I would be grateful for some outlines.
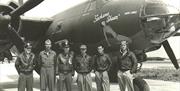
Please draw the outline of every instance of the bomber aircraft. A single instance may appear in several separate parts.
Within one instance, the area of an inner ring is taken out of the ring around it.
[[[88,0],[85,2],[69,9],[63,12],[57,14],[52,17],[43,19],[34,18],[30,18],[22,15],[42,2],[44,0],[29,0],[19,7],[16,3],[11,2],[7,5],[0,4],[0,53],[4,53],[8,54],[10,49],[14,46],[16,46],[18,53],[22,52],[23,48],[24,40],[21,38],[23,37],[33,43],[33,52],[37,55],[43,49],[44,45],[44,40],[51,39],[55,44],[53,45],[53,49],[58,52],[58,43],[66,39],[68,40],[71,45],[71,50],[78,52],[78,48],[79,44],[83,43],[88,45],[88,51],[90,55],[96,53],[96,45],[103,44],[107,50],[113,60],[113,65],[117,61],[115,56],[119,49],[119,41],[124,38],[130,38],[131,43],[129,45],[131,50],[133,50],[137,56],[139,63],[146,61],[146,57],[145,53],[156,50],[163,46],[173,64],[176,69],[180,69],[176,58],[171,48],[167,39],[172,36],[178,35],[178,31],[180,28],[180,10],[174,6],[164,3],[163,0]],[[148,91],[148,86],[146,82],[142,79],[136,79],[134,80],[136,91]],[[112,66],[109,72],[111,81],[115,81],[116,76],[116,72]],[[103,28],[108,27],[108,30]],[[10,57],[10,54],[7,56]],[[37,71],[38,73],[38,66]]]

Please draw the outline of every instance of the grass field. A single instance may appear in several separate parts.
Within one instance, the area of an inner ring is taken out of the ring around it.
[[[137,76],[139,76],[145,79],[162,80],[167,81],[180,82],[180,70],[170,69],[154,69],[156,68],[151,69],[145,68],[143,69],[139,72],[138,71]]]

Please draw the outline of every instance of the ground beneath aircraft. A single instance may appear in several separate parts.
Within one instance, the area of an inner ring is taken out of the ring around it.
[[[0,91],[17,91],[18,77],[18,75],[14,67],[14,63],[9,63],[11,64],[6,63],[2,64],[0,62]],[[168,81],[156,80],[145,79],[149,85],[150,86],[150,90],[153,91],[180,91],[180,82],[172,82]],[[153,62],[148,62],[144,63],[143,68],[162,68],[166,67],[169,68],[173,68],[173,65],[169,62],[159,62],[153,61],[155,62],[151,61]],[[34,91],[39,91],[39,77],[34,71]],[[111,91],[119,91],[119,88],[117,83],[111,83]],[[73,91],[78,91],[77,86],[75,82],[75,78],[74,80],[73,87]],[[93,91],[96,91],[96,85],[94,81],[93,84]],[[92,75],[94,76],[93,73]]]

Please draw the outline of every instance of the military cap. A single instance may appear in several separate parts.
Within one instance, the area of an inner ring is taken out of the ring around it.
[[[48,39],[45,41],[45,45],[51,45],[51,41],[52,40]]]
[[[80,44],[80,49],[87,49],[87,46],[83,44],[81,46]]]
[[[63,41],[60,45],[64,48],[69,48],[69,44],[68,41]]]
[[[120,44],[120,45],[123,44],[128,44],[128,41],[124,40],[122,40]]]
[[[24,48],[31,49],[32,48],[32,44],[30,42],[26,42],[24,46]]]

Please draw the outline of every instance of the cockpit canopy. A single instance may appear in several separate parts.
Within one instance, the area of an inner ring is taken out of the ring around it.
[[[153,0],[146,0],[146,5],[144,7],[142,14],[145,16],[159,15],[172,14],[178,14],[180,11],[180,7],[178,10],[178,7],[173,5],[167,4],[163,2],[158,2],[157,1],[157,0],[156,1],[156,2],[155,2],[151,2],[156,0]]]
[[[176,7],[172,5],[164,3],[164,2],[157,2],[159,0],[146,0],[146,2],[144,6],[142,8],[140,16],[141,17],[142,31],[143,29],[147,39],[148,39],[153,43],[161,43],[167,39],[169,37],[174,35],[178,30],[180,26],[180,10]]]

